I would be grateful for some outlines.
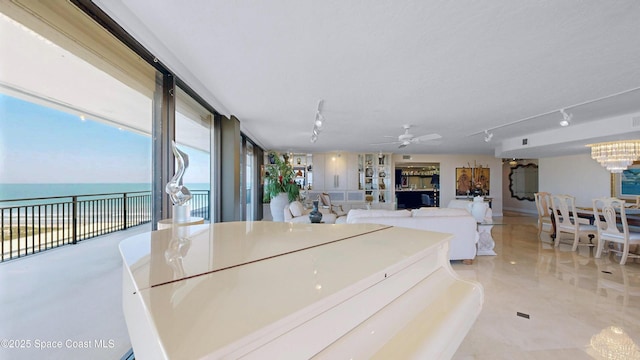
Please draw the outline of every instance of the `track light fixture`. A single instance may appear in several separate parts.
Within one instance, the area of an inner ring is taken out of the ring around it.
[[[565,109],[561,109],[560,111],[563,116],[563,120],[562,120],[559,122],[560,126],[565,127],[569,126],[572,118],[573,114],[569,114],[565,112]]]
[[[489,142],[492,140],[493,134],[494,133],[489,133],[488,130],[485,130],[484,132],[485,134],[484,141],[488,143]]]
[[[315,117],[314,122],[312,133],[310,140],[313,144],[317,141],[319,134],[323,127],[324,123],[324,118],[322,114],[321,113],[321,107],[323,103],[323,102],[322,98],[318,103],[318,105]]]
[[[314,127],[321,129],[323,125],[324,119],[324,118],[320,112],[318,112],[317,111],[316,116],[314,123]]]

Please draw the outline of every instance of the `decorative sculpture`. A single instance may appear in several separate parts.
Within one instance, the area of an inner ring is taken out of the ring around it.
[[[177,161],[177,166],[175,174],[165,187],[165,191],[170,197],[173,204],[173,223],[188,222],[190,216],[190,212],[188,204],[186,204],[192,197],[191,193],[183,183],[182,178],[189,164],[188,159],[188,155],[177,148],[175,141],[172,141],[172,151]]]

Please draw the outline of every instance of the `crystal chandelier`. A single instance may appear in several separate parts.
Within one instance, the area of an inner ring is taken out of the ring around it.
[[[640,140],[621,140],[623,141],[607,142],[586,145],[591,148],[591,157],[598,162],[609,171],[613,173],[620,173],[635,161],[640,158]]]
[[[610,326],[591,338],[590,344],[594,354],[600,356],[593,356],[597,358],[616,360],[631,359],[637,359],[640,355],[640,350],[633,340],[630,338],[622,328],[615,326]]]

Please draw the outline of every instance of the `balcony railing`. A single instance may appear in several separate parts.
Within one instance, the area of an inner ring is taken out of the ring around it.
[[[8,200],[0,200],[0,223],[2,230],[0,237],[0,262],[36,253],[68,244],[74,244],[82,240],[126,229],[152,221],[151,195],[149,191],[133,192],[63,196]],[[209,221],[209,190],[193,190],[191,202],[192,216],[202,217]]]

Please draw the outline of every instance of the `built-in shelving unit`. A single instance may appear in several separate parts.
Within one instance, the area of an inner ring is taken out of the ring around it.
[[[307,190],[312,188],[313,182],[313,174],[312,155],[308,154],[293,154],[290,159],[293,169],[296,174],[294,180],[302,190]]]
[[[382,154],[367,153],[358,155],[359,189],[365,191],[365,202],[372,203],[381,203],[392,202],[393,190],[391,164],[391,156],[388,154]]]

